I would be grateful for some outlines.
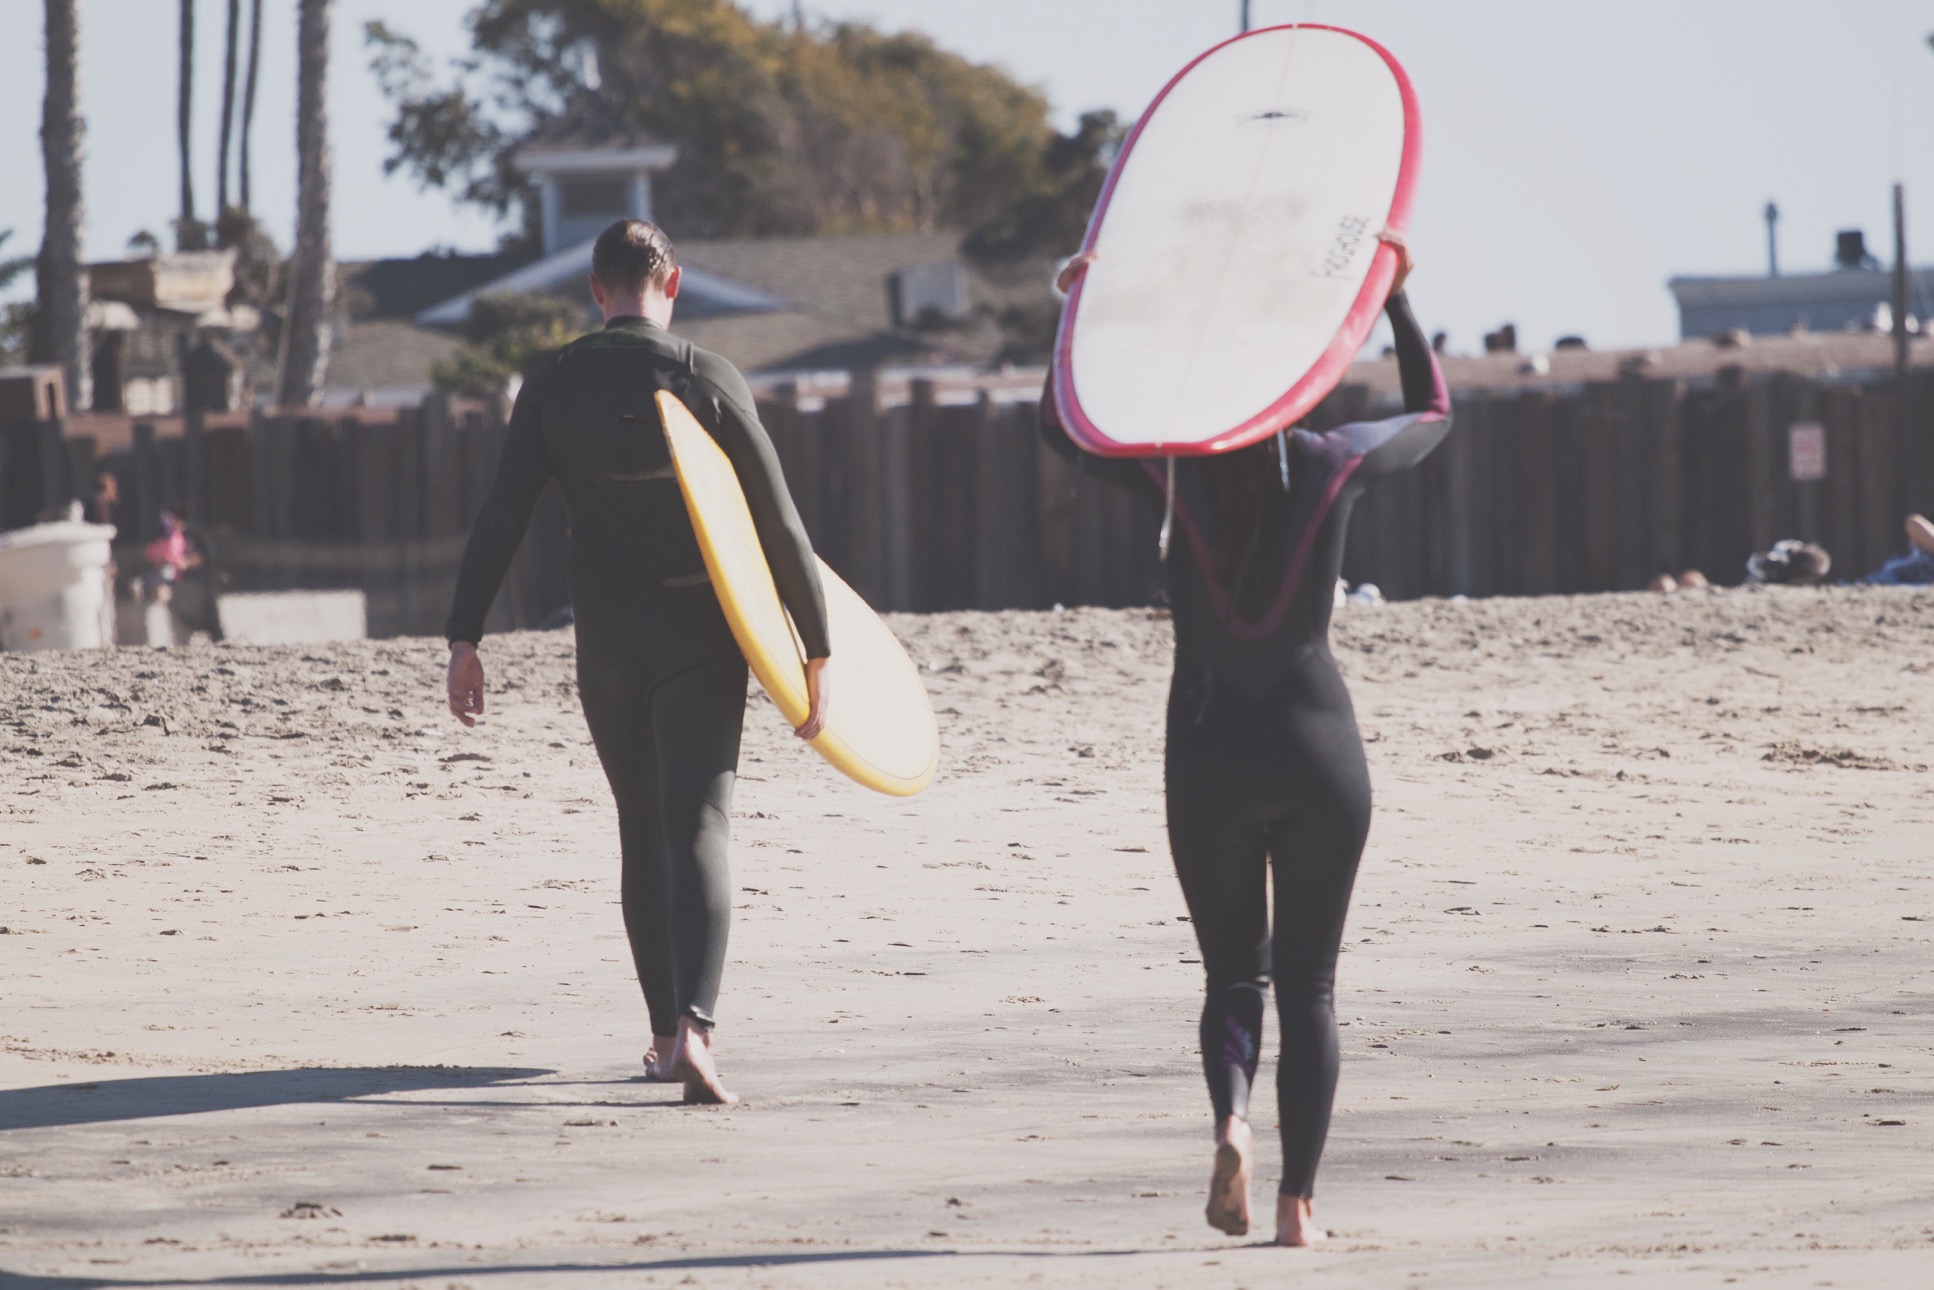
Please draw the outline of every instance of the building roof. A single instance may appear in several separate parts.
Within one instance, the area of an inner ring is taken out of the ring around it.
[[[456,326],[467,320],[471,303],[477,296],[541,292],[579,297],[589,310],[591,302],[585,279],[591,270],[594,241],[584,241],[519,267],[504,276],[473,285],[461,293],[415,313],[416,322],[432,326]],[[772,295],[711,274],[694,265],[687,265],[684,286],[690,313],[768,311],[784,307],[784,302]]]
[[[1647,349],[1613,350],[1563,349],[1540,354],[1504,353],[1442,359],[1446,380],[1453,392],[1551,388],[1617,380],[1624,375],[1695,382],[1715,380],[1727,368],[1747,373],[1786,372],[1827,380],[1860,378],[1891,369],[1895,356],[1891,336],[1872,332],[1827,332],[1721,341],[1700,340]],[[1353,364],[1342,384],[1361,385],[1388,397],[1399,397],[1401,388],[1395,358],[1385,357]],[[1910,345],[1910,364],[1934,367],[1934,337],[1915,336]]]
[[[344,263],[339,266],[339,277],[350,319],[404,319],[518,270],[538,258],[534,250],[480,254],[429,252],[413,258]]]
[[[645,133],[585,129],[579,126],[554,124],[533,135],[513,156],[513,162],[520,171],[530,174],[607,173],[630,170],[661,170],[672,166],[677,156],[677,146]]]
[[[1045,259],[991,269],[964,260],[957,232],[920,232],[760,239],[690,240],[676,246],[687,277],[673,331],[726,357],[747,372],[806,371],[936,363],[985,364],[998,360],[1011,337],[1007,325],[1016,310],[1052,315],[1051,266]],[[469,298],[495,290],[552,291],[583,299],[588,327],[595,318],[585,285],[591,249],[587,243],[542,259],[495,256],[430,256],[344,267],[352,291],[352,328],[342,346],[355,346],[373,319],[395,324],[385,335],[397,353],[382,359],[383,381],[362,375],[361,361],[332,362],[328,385],[386,387],[412,362],[422,362],[417,385],[427,385],[429,361],[455,348],[449,331],[466,316]],[[967,279],[971,313],[963,323],[929,328],[897,327],[891,285],[899,270],[942,263],[959,264]]]
[[[460,339],[448,332],[421,327],[404,320],[376,319],[352,323],[335,338],[326,371],[325,385],[328,390],[370,395],[371,401],[381,403],[415,401],[429,388],[432,364],[450,356],[462,345]]]

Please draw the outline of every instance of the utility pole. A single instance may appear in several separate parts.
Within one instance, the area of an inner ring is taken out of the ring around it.
[[[1780,277],[1778,257],[1777,236],[1777,225],[1780,215],[1777,205],[1770,200],[1765,206],[1763,214],[1767,229],[1768,275],[1771,279]]]
[[[792,14],[795,32],[804,32],[805,22],[803,12],[803,0],[793,0],[792,7]]]
[[[1892,287],[1893,334],[1896,376],[1903,389],[1908,367],[1908,332],[1909,284],[1904,213],[1904,184],[1896,183],[1893,190],[1894,240],[1894,267]]]
[[[1240,9],[1240,29],[1243,34],[1251,31],[1251,0],[1241,0]]]

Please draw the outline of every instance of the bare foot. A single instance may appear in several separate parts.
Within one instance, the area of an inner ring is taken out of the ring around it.
[[[1311,1198],[1279,1195],[1278,1199],[1276,1244],[1288,1247],[1302,1247],[1316,1244],[1328,1239],[1328,1233],[1314,1225]]]
[[[672,1056],[675,1050],[677,1041],[675,1036],[662,1036],[654,1035],[650,1046],[643,1059],[645,1081],[659,1083],[674,1082],[676,1078],[672,1069]]]
[[[671,1062],[673,1076],[684,1082],[684,1100],[687,1104],[704,1105],[733,1105],[740,1099],[723,1086],[711,1052],[712,1032],[688,1018],[682,1018]]]
[[[1934,555],[1934,523],[1917,514],[1908,517],[1905,524],[1907,535],[1911,543],[1922,552]]]
[[[1231,1236],[1246,1236],[1250,1225],[1249,1191],[1251,1174],[1252,1132],[1246,1121],[1230,1116],[1218,1129],[1213,1171],[1205,1217],[1211,1226]]]

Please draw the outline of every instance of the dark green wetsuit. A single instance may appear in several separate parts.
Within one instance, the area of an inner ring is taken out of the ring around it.
[[[747,683],[747,669],[710,586],[653,401],[659,390],[674,392],[722,447],[738,474],[779,593],[811,658],[829,656],[824,600],[810,546],[743,377],[729,362],[680,340],[643,318],[621,318],[564,348],[525,383],[516,401],[497,473],[466,547],[445,635],[475,643],[543,487],[556,479],[570,515],[569,580],[576,625],[578,679],[586,720],[614,795],[621,825],[623,913],[654,1034],[673,1034],[680,1015],[711,1025],[724,962],[730,907],[727,842]]]

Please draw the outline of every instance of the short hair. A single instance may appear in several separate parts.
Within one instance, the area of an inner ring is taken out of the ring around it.
[[[641,293],[647,288],[663,289],[676,265],[671,241],[660,228],[647,220],[623,219],[612,224],[597,237],[592,254],[591,274],[608,290],[628,295]]]

